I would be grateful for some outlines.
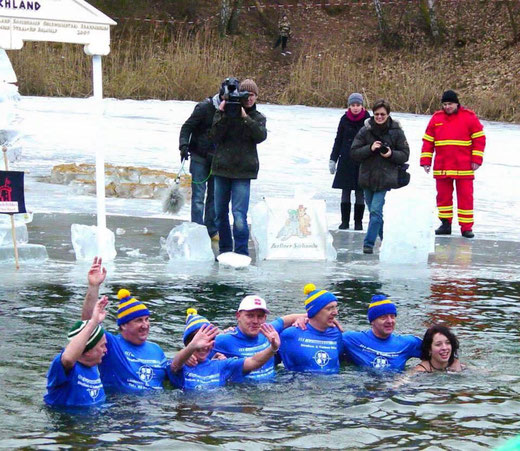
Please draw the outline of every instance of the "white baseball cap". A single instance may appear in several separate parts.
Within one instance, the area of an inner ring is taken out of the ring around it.
[[[267,309],[266,302],[264,299],[257,295],[248,295],[242,300],[239,306],[238,311],[250,311],[260,309],[265,311],[266,314],[271,312]]]

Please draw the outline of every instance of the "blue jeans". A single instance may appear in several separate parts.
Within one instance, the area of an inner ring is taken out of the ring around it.
[[[207,179],[211,168],[211,163],[208,162],[204,163],[191,159],[190,164],[190,171],[192,178],[191,221],[206,226],[210,237],[214,236],[218,231],[216,223],[214,199],[214,177],[212,176],[205,182],[201,182]],[[206,194],[206,185],[207,187],[207,197]]]
[[[249,255],[248,250],[249,230],[247,222],[247,214],[249,205],[250,193],[250,179],[233,179],[219,176],[215,176],[215,203],[216,217],[219,234],[219,249],[220,253],[233,251],[233,239],[234,241],[234,252],[245,255]],[[233,236],[231,230],[229,218],[229,205],[230,201],[234,220],[233,227]]]
[[[385,196],[388,190],[374,191],[368,189],[364,189],[364,193],[366,204],[370,214],[369,223],[366,235],[364,239],[364,246],[374,247],[378,235],[382,241],[383,239],[383,227],[384,223],[383,218],[383,209],[385,201]]]

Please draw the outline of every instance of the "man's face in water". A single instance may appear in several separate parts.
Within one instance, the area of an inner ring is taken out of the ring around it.
[[[256,310],[244,311],[244,310],[237,312],[236,316],[237,320],[237,324],[241,332],[245,335],[251,337],[255,337],[259,335],[261,325],[266,322],[267,316],[266,312],[262,309],[254,309]]]

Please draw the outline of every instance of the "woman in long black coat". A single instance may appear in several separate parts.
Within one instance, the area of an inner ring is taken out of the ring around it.
[[[342,117],[339,124],[334,144],[329,163],[329,169],[332,174],[336,173],[332,187],[338,189],[342,189],[341,204],[341,222],[339,229],[349,229],[349,225],[351,212],[351,191],[355,190],[355,199],[354,214],[355,230],[362,230],[362,222],[365,206],[363,190],[358,187],[359,164],[352,160],[350,156],[350,150],[353,140],[357,133],[363,126],[366,119],[370,117],[369,113],[363,108],[363,98],[361,94],[357,93],[352,93],[348,98],[348,108],[346,112]]]

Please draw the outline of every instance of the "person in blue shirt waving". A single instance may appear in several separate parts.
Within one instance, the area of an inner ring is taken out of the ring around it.
[[[245,375],[263,366],[273,357],[280,347],[280,338],[273,325],[263,323],[260,327],[260,332],[265,336],[269,343],[269,347],[247,358],[230,358],[222,360],[212,360],[208,358],[213,348],[215,339],[219,331],[204,317],[198,314],[195,309],[189,308],[187,312],[186,324],[183,339],[185,346],[174,358],[171,366],[173,374],[172,381],[174,385],[185,390],[205,390],[223,386],[229,382],[241,382]],[[198,363],[194,366],[185,365],[193,354],[196,358]]]
[[[106,391],[140,394],[164,389],[162,384],[169,375],[169,363],[163,351],[159,345],[148,341],[150,326],[149,316],[150,312],[145,304],[132,297],[130,291],[121,288],[118,293],[119,303],[117,313],[117,324],[119,328],[120,334],[113,334],[106,331],[107,347],[107,352],[99,367],[102,382]],[[83,319],[89,318],[101,284],[105,280],[106,270],[102,265],[102,259],[96,257],[88,273],[88,289],[83,306],[82,315]]]
[[[48,405],[56,407],[86,407],[98,405],[105,401],[105,394],[99,371],[98,366],[107,351],[105,333],[100,324],[105,318],[106,314],[105,308],[108,303],[108,299],[105,295],[95,305],[90,319],[76,322],[69,331],[68,336],[69,343],[62,352],[54,358],[47,375],[47,392],[44,397],[44,401]]]
[[[339,373],[339,358],[342,352],[342,338],[341,331],[336,327],[335,318],[338,313],[336,296],[325,290],[317,290],[314,284],[309,284],[304,287],[304,292],[307,296],[305,303],[308,318],[308,322],[304,330],[297,327],[291,327],[283,331],[281,335],[281,345],[279,354],[286,369],[292,371],[330,374]]]
[[[347,358],[356,365],[384,371],[403,371],[407,360],[413,357],[420,358],[422,340],[418,337],[411,335],[399,335],[394,333],[396,323],[397,309],[395,304],[385,295],[374,295],[368,308],[368,320],[371,325],[371,329],[360,332],[343,332],[343,344]]]
[[[236,313],[237,325],[232,332],[221,334],[216,337],[214,351],[218,352],[228,357],[250,357],[259,352],[269,347],[270,343],[266,336],[261,333],[261,325],[266,323],[267,316],[270,312],[267,308],[265,300],[256,295],[250,295],[243,298]],[[266,382],[274,380],[275,376],[275,357],[269,359],[265,365],[245,376],[245,381],[252,382]],[[305,314],[291,314],[278,318],[270,323],[279,334],[286,328],[292,325],[297,320],[308,316]]]

